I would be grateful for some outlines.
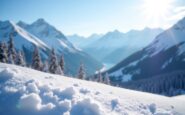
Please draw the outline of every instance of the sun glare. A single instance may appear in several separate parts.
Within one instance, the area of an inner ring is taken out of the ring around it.
[[[168,14],[170,7],[171,9],[172,4],[172,0],[144,0],[143,7],[142,9],[144,10],[144,14],[146,17],[146,18],[154,20],[158,20],[166,18]]]

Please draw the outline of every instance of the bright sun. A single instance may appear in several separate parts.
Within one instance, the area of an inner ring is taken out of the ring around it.
[[[144,0],[143,8],[144,12],[144,14],[148,19],[157,20],[163,19],[166,18],[170,8],[171,8],[172,2],[172,0]]]

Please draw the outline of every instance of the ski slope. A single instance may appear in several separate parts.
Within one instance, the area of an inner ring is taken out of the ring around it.
[[[0,63],[0,115],[50,115],[185,115],[185,100],[181,100],[157,95],[124,89],[110,86],[94,82],[80,80],[73,78],[45,73],[30,69],[13,65],[4,64]]]

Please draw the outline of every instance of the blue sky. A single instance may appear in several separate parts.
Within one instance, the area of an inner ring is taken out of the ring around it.
[[[149,16],[151,11],[146,13],[145,11],[149,11],[150,10],[142,6],[146,4],[146,0],[0,0],[0,20],[11,20],[17,22],[21,20],[28,23],[31,23],[39,18],[44,18],[46,21],[55,26],[65,34],[67,35],[77,33],[77,34],[87,36],[93,33],[105,33],[117,29],[124,32],[128,31],[132,29],[142,29],[145,27],[159,27],[166,28],[170,26],[185,15],[185,0],[173,0],[170,4],[170,9],[168,9],[169,12],[165,14],[167,18],[158,18],[156,23],[153,17]],[[158,8],[160,6],[157,5],[153,7]]]

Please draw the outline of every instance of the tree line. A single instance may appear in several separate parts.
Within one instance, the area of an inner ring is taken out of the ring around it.
[[[165,74],[154,76],[148,79],[140,80],[136,81],[132,81],[125,83],[122,84],[121,87],[142,91],[147,92],[158,94],[169,96],[173,96],[180,95],[185,93],[185,71],[181,70],[183,71],[177,71]]]
[[[55,51],[55,50],[53,47],[48,58],[48,60],[45,60],[43,64],[43,62],[40,55],[39,49],[35,44],[32,54],[32,59],[31,64],[30,66],[26,63],[25,56],[24,52],[19,50],[20,51],[16,51],[15,47],[14,46],[14,42],[12,33],[11,35],[10,33],[9,40],[7,43],[2,41],[0,43],[0,62],[4,63],[13,64],[21,66],[26,67],[30,67],[33,69],[37,70],[54,74],[64,75],[64,71],[65,65],[64,56],[62,55],[60,56],[60,60],[58,61]],[[99,71],[98,78],[96,79],[92,79],[90,80],[95,81],[103,83],[110,84],[110,80],[109,79],[108,74],[103,77],[102,76],[100,72]],[[80,79],[86,79],[86,75],[85,70],[83,63],[81,63],[77,74],[76,77]]]

